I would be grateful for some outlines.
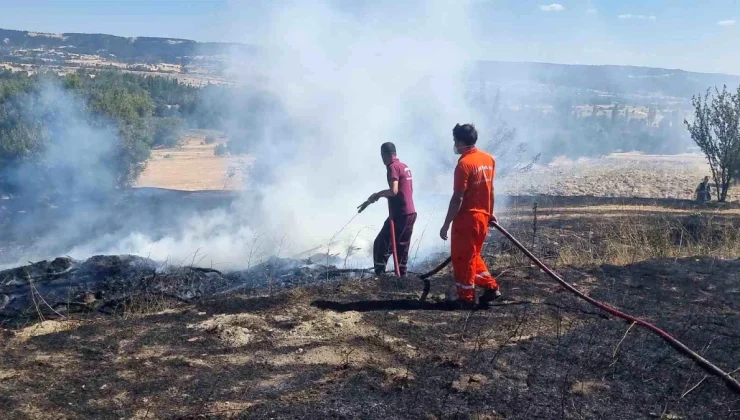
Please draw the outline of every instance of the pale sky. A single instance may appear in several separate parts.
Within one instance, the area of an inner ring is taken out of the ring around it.
[[[688,70],[740,74],[740,0],[620,0],[541,1],[519,0],[468,0],[473,3],[470,23],[484,52],[480,59],[589,64],[609,64],[677,68]],[[213,0],[125,0],[113,1],[91,0],[0,0],[0,28],[52,32],[103,33],[124,36],[151,36],[193,39],[198,41],[257,42],[268,9],[288,0],[261,1]],[[398,0],[326,0],[347,15],[363,13],[364,8],[385,9],[391,19]],[[449,1],[449,8],[461,7],[459,1]]]

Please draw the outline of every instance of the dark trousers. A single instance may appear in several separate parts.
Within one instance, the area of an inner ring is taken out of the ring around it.
[[[402,276],[406,275],[408,258],[411,244],[411,238],[415,221],[417,217],[416,213],[405,215],[401,215],[394,217],[396,243],[396,247],[398,256],[399,270]],[[388,261],[392,253],[392,242],[390,224],[390,219],[387,218],[382,228],[375,240],[373,251],[374,267],[376,274],[382,274],[385,270]]]

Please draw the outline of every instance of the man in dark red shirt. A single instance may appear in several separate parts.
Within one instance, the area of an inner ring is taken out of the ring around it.
[[[406,276],[407,266],[413,228],[417,216],[413,201],[413,187],[411,169],[397,158],[395,144],[388,142],[381,145],[381,157],[387,168],[387,180],[389,188],[373,194],[368,198],[367,202],[372,203],[383,197],[389,198],[389,217],[384,224],[374,243],[373,255],[375,272],[379,275],[384,272],[389,258],[392,254],[391,219],[393,219],[395,230],[396,248],[398,256],[399,270],[401,276]]]

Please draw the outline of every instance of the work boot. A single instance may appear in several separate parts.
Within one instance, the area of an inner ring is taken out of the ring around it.
[[[501,297],[502,296],[501,292],[497,289],[486,289],[484,293],[480,296],[479,300],[479,304],[483,307],[489,307],[493,301]]]

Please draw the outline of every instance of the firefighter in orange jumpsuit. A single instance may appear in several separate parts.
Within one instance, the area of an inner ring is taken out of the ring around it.
[[[501,296],[497,282],[488,270],[481,255],[483,245],[488,233],[489,221],[496,221],[493,211],[494,205],[493,184],[495,173],[495,158],[475,147],[478,135],[473,124],[457,124],[453,130],[454,150],[460,157],[454,173],[454,192],[450,202],[445,222],[440,231],[440,238],[447,240],[450,224],[452,224],[451,243],[451,256],[458,299],[450,304],[459,309],[475,309],[475,286],[481,287],[485,292],[479,297],[479,304],[484,307],[489,305],[493,300]]]

